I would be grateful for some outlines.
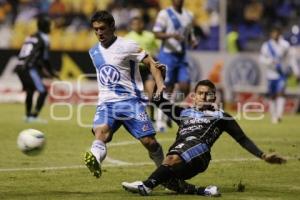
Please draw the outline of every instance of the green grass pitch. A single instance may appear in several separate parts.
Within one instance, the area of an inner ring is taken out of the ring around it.
[[[93,138],[89,127],[80,127],[78,121],[83,125],[91,124],[94,113],[94,106],[81,107],[72,107],[72,114],[66,107],[60,106],[54,107],[46,106],[42,113],[42,117],[49,120],[49,124],[28,124],[23,122],[24,107],[20,104],[0,104],[1,117],[0,122],[0,199],[6,200],[13,199],[28,199],[32,200],[49,199],[58,200],[62,199],[81,200],[91,199],[116,200],[145,199],[152,200],[156,199],[163,200],[177,199],[181,200],[198,199],[206,199],[206,197],[177,195],[160,187],[154,190],[153,194],[148,197],[144,197],[124,191],[120,185],[122,181],[144,180],[152,171],[154,167],[149,158],[145,149],[123,129],[118,130],[108,148],[108,159],[104,162],[103,173],[101,179],[95,179],[83,165],[83,154],[89,147]],[[288,162],[284,165],[271,165],[255,158],[243,149],[231,138],[225,132],[212,148],[212,161],[206,172],[195,177],[189,181],[195,184],[204,186],[212,184],[219,186],[222,193],[220,199],[239,200],[300,199],[300,115],[286,115],[282,124],[270,125],[268,116],[258,121],[239,120],[240,124],[250,138],[256,142],[260,148],[268,152],[275,151],[288,158]],[[46,133],[47,143],[44,150],[40,155],[33,157],[26,156],[17,149],[16,140],[19,132],[27,128],[34,128]],[[175,137],[176,127],[165,133],[157,134],[157,138],[162,143],[165,153]],[[51,120],[51,114],[57,117],[71,116],[71,120]],[[244,191],[238,191],[239,183],[245,186]]]

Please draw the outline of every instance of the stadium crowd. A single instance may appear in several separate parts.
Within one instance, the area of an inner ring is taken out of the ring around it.
[[[51,34],[52,46],[52,50],[86,50],[95,42],[95,38],[91,37],[92,33],[89,22],[90,17],[95,10],[105,9],[112,13],[116,20],[116,25],[119,35],[125,35],[128,31],[128,25],[131,18],[138,15],[143,17],[146,23],[146,29],[151,30],[156,17],[160,9],[169,6],[172,1],[153,0],[70,0],[0,0],[0,36],[2,39],[0,42],[0,48],[20,48],[26,36],[35,31],[35,17],[44,13],[48,13],[54,21],[54,26]],[[293,44],[300,44],[299,24],[300,8],[300,2],[296,0],[247,0],[243,1],[235,0],[227,0],[227,17],[228,27],[227,27],[229,34],[235,27],[237,32],[240,43],[240,50],[258,50],[258,47],[267,36],[267,31],[273,23],[281,23],[285,28],[285,36]],[[186,0],[185,7],[193,12],[195,16],[195,33],[201,39],[197,49],[202,50],[219,50],[219,0]],[[74,43],[75,38],[78,42]]]

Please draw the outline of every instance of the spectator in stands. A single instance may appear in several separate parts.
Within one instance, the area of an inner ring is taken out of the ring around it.
[[[64,3],[60,0],[54,0],[50,6],[49,10],[49,14],[53,20],[55,24],[56,27],[60,27],[64,26],[66,21],[65,17],[66,11],[66,7]]]
[[[261,2],[257,0],[249,0],[251,1],[247,4],[246,5],[244,9],[244,18],[246,23],[250,25],[253,24],[258,23],[261,19],[263,12],[263,6]]]
[[[61,17],[65,14],[66,10],[64,3],[60,0],[56,0],[50,5],[49,14],[53,17]]]

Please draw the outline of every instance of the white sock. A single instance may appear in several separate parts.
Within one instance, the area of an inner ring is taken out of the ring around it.
[[[276,101],[274,100],[269,100],[269,111],[272,119],[272,123],[273,122],[277,121],[277,117],[276,106]]]
[[[92,144],[91,149],[92,154],[96,157],[97,161],[100,163],[105,159],[107,152],[106,146],[105,143],[100,140],[94,140]]]
[[[276,99],[276,103],[277,109],[276,107],[277,111],[276,109],[277,116],[280,120],[281,119],[284,112],[285,102],[285,98],[283,97],[279,97]]]
[[[166,122],[164,114],[162,110],[158,109],[157,110],[157,116],[156,125],[157,131],[165,131],[166,127]]]

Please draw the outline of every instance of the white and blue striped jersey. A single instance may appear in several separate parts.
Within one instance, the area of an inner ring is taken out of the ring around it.
[[[183,8],[182,13],[178,13],[173,7],[170,7],[160,11],[157,16],[155,24],[153,28],[153,32],[176,33],[182,35],[184,39],[183,43],[179,41],[174,38],[170,38],[165,40],[163,40],[162,45],[163,51],[167,53],[184,53],[185,49],[184,49],[188,42],[189,35],[192,34],[193,30],[193,17],[192,13],[187,10]]]
[[[277,42],[275,40],[271,39],[263,43],[262,48],[261,46],[260,62],[265,68],[266,66],[266,73],[267,79],[272,80],[279,79],[281,75],[279,72],[279,70],[286,74],[290,68],[293,70],[294,74],[298,75],[299,71],[297,65],[295,54],[293,50],[288,41],[287,41],[281,37]]]
[[[136,42],[119,37],[118,37],[114,43],[106,49],[107,48],[102,47],[100,43],[98,43],[93,47],[89,51],[90,56],[96,69],[97,79],[98,83],[99,95],[98,104],[105,102],[116,102],[136,98],[145,99],[145,95],[143,93],[143,86],[142,81],[139,70],[138,63],[143,60],[146,56],[146,52],[140,48]]]

